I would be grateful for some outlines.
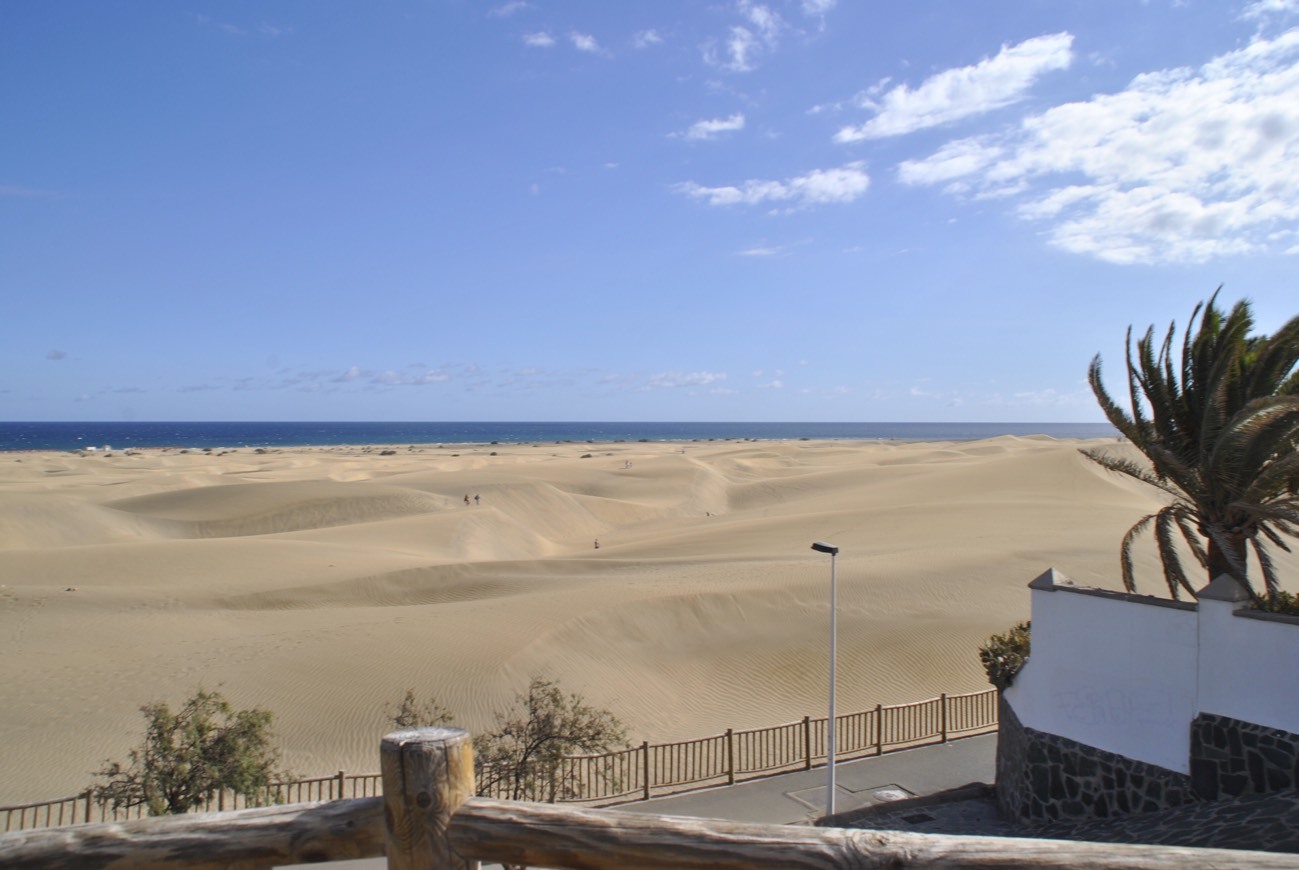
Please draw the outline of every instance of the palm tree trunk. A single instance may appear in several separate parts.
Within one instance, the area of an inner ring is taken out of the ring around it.
[[[1247,540],[1243,536],[1227,534],[1225,544],[1215,536],[1208,536],[1207,565],[1210,582],[1223,574],[1230,576],[1257,601],[1258,597],[1250,585],[1246,572]]]

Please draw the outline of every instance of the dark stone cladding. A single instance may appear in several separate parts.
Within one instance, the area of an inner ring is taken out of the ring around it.
[[[1200,713],[1191,724],[1191,781],[1197,795],[1206,801],[1269,793],[1299,786],[1299,735],[1280,729],[1270,728],[1220,715]]]
[[[1023,726],[1004,697],[999,697],[999,728],[996,787],[998,807],[1005,818],[1023,823],[1104,818],[1168,809],[1200,800],[1186,775]]]

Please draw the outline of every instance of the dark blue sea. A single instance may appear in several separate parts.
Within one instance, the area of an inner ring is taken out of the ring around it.
[[[455,443],[605,442],[634,441],[789,440],[807,439],[940,441],[981,439],[1003,435],[1046,435],[1057,438],[1091,438],[1117,435],[1107,423],[805,423],[535,422],[15,422],[0,422],[0,451],[151,447],[206,448]]]

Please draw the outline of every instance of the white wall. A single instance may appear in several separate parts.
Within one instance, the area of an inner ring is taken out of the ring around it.
[[[1148,602],[1155,600],[1090,590],[1085,593],[1057,572],[1050,571],[1032,584],[1032,646],[1030,658],[1005,696],[1023,725],[1183,773],[1189,773],[1189,724],[1197,713],[1197,612]]]
[[[1202,598],[1200,603],[1199,710],[1299,734],[1299,625],[1260,620],[1232,614],[1232,604]]]

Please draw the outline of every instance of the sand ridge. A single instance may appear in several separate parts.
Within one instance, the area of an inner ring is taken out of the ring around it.
[[[377,769],[377,741],[386,728],[384,712],[409,687],[435,696],[470,729],[485,728],[533,673],[545,673],[625,719],[634,740],[668,741],[791,721],[824,710],[828,563],[808,546],[819,538],[839,544],[840,710],[984,688],[976,645],[1028,614],[1027,582],[1051,565],[1087,585],[1117,586],[1117,544],[1128,525],[1159,502],[1079,456],[1081,442],[1009,437],[966,443],[804,441],[350,447],[217,451],[140,450],[88,455],[57,453],[0,454],[0,803],[53,797],[84,788],[104,758],[122,758],[140,734],[139,705],[154,700],[178,702],[198,685],[222,690],[237,705],[270,707],[288,764],[301,775]]]

